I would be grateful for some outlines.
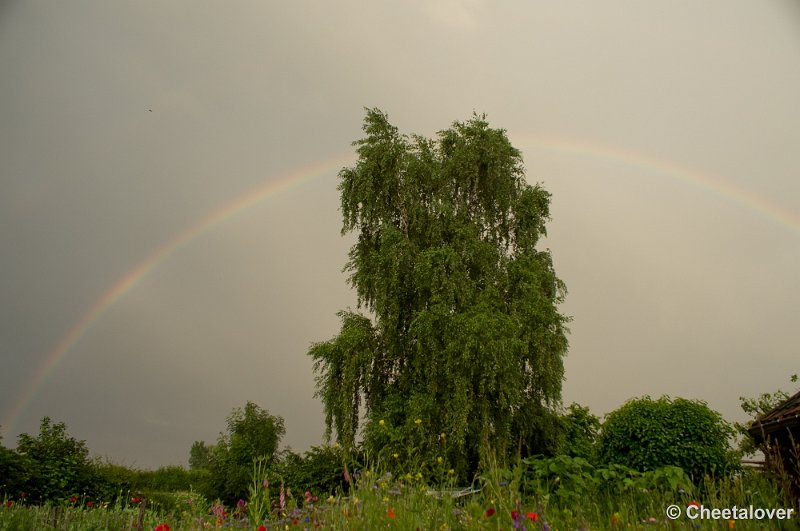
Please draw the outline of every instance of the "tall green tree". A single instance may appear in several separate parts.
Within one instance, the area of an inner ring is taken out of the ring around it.
[[[359,235],[345,267],[362,312],[341,311],[341,332],[331,340],[313,345],[309,353],[315,361],[317,393],[324,403],[328,438],[335,430],[337,442],[350,447],[357,441],[362,415],[366,418],[364,445],[371,454],[397,452],[413,447],[413,453],[428,459],[442,457],[463,476],[472,473],[489,453],[502,459],[510,452],[551,452],[557,443],[558,420],[553,410],[560,402],[568,318],[557,310],[567,291],[556,276],[549,250],[538,249],[549,215],[550,194],[539,185],[527,185],[520,152],[511,145],[504,130],[490,128],[484,116],[475,115],[467,122],[456,122],[433,139],[400,134],[381,110],[368,109],[363,128],[367,137],[355,142],[359,158],[355,166],[340,170],[342,235],[354,231]]]

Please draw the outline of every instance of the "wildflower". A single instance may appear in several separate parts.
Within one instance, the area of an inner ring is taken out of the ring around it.
[[[441,464],[443,462],[443,458],[440,456],[438,457],[437,458],[437,463]]]
[[[13,506],[13,501],[9,500],[8,499],[5,503],[5,505],[8,509],[9,508]]]
[[[399,458],[399,454],[398,453],[394,453],[393,456],[394,459],[398,459]]]
[[[440,439],[444,440],[446,437],[445,433],[443,431],[440,435]]]
[[[690,506],[694,507],[698,509],[700,508],[700,504],[697,501],[693,500],[687,505],[687,507]]]
[[[95,504],[91,501],[88,501],[87,500],[86,505],[88,508],[92,508],[94,505]]]
[[[305,499],[306,503],[311,503],[312,499],[312,495],[310,491],[306,491],[304,494]]]
[[[487,517],[492,517],[495,513],[496,512],[494,508],[492,507],[488,507],[485,513],[486,518]]]
[[[162,523],[157,525],[154,531],[170,531],[170,527],[169,525],[165,523]]]
[[[260,525],[257,529],[257,531],[267,531],[266,527],[264,525]]]
[[[733,529],[735,526],[735,520],[731,519],[729,520],[728,521],[728,525],[729,529]]]
[[[241,499],[239,499],[237,503],[237,510],[242,511],[246,508],[247,503],[245,500]]]
[[[617,526],[620,522],[621,518],[619,513],[617,512],[616,512],[612,514],[611,519],[611,525],[613,526]]]
[[[385,503],[389,501],[389,498],[387,496],[383,496],[382,500],[383,500],[384,504]]]
[[[387,511],[387,516],[390,518],[394,519],[396,518],[396,514],[390,506]]]
[[[131,503],[134,504],[139,504],[141,501],[142,500],[138,497],[132,497],[131,499]],[[72,497],[69,501],[73,501]],[[191,504],[191,500],[189,500],[190,502]]]
[[[512,510],[511,513],[512,520],[519,520],[520,515],[518,511],[514,510]]]
[[[263,487],[266,489],[270,488],[269,487],[269,482],[267,478],[265,478],[262,482]]]
[[[343,477],[345,482],[349,484],[350,482],[350,476],[348,471],[345,467]]]
[[[455,471],[452,468],[448,470],[448,475],[453,475]]]
[[[382,427],[386,426],[385,425],[385,421],[386,420],[382,419],[379,421],[379,425]]]
[[[327,498],[327,502],[329,503],[333,503],[335,500],[334,496],[332,495],[331,495]]]
[[[538,514],[535,512],[531,511],[526,513],[526,517],[530,520],[534,522],[536,522],[539,518]]]
[[[415,424],[418,425],[420,425],[422,422],[422,420],[418,418],[415,420]]]
[[[69,502],[72,503],[76,503],[77,499],[77,497],[76,496],[73,496],[69,497]]]

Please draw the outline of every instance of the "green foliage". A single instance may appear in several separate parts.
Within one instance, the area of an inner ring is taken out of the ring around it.
[[[349,311],[340,312],[341,328],[339,335],[310,349],[317,374],[317,395],[324,403],[328,438],[335,432],[336,440],[346,448],[355,446],[362,416],[366,419],[364,446],[368,454],[388,453],[376,425],[382,420],[392,426],[390,455],[412,446],[424,462],[443,457],[464,479],[470,476],[493,448],[503,458],[519,449],[526,453],[553,452],[558,442],[558,420],[554,411],[560,400],[568,319],[556,309],[566,293],[564,284],[556,277],[549,252],[536,249],[549,217],[549,192],[525,182],[520,152],[511,145],[503,130],[490,128],[482,115],[440,132],[435,140],[400,134],[381,111],[370,109],[364,121],[365,138],[356,142],[359,161],[339,173],[344,234],[356,230],[359,238],[350,251],[346,267],[360,304],[371,316]],[[447,433],[447,448],[442,448],[440,433]]]
[[[191,470],[200,469],[208,469],[210,466],[213,447],[207,444],[203,441],[195,441],[190,449],[189,466]]]
[[[325,446],[319,447],[315,446],[301,455],[287,450],[280,453],[266,472],[265,476],[273,486],[283,485],[294,493],[298,500],[307,491],[318,497],[325,497],[347,488],[343,478],[343,472],[348,461],[341,447]]]
[[[218,443],[211,448],[209,464],[210,477],[202,486],[203,493],[210,499],[218,499],[232,503],[247,496],[251,480],[253,461],[262,457],[266,462],[271,463],[276,453],[281,439],[285,433],[284,422],[281,417],[272,415],[252,402],[248,402],[244,408],[235,408],[227,418],[227,434],[221,434]]]
[[[676,466],[681,468],[697,481],[708,475],[714,476],[723,475],[736,468],[739,463],[730,449],[729,441],[733,434],[733,428],[716,412],[710,409],[704,402],[678,398],[673,400],[666,396],[654,401],[649,397],[631,400],[608,416],[602,426],[600,441],[600,458],[602,462],[622,464],[639,471],[653,470],[666,466]]]
[[[23,459],[24,467],[29,474],[24,490],[30,495],[30,500],[43,501],[62,499],[72,494],[93,494],[95,479],[91,465],[88,459],[88,449],[85,442],[77,440],[67,434],[66,425],[62,422],[53,424],[48,416],[41,420],[39,435],[35,437],[28,434],[21,434],[18,439],[17,452]]]
[[[744,455],[752,455],[758,450],[758,446],[748,431],[755,420],[764,415],[788,399],[792,395],[784,390],[778,390],[773,393],[763,393],[755,398],[739,397],[742,410],[750,417],[750,420],[744,423],[736,423],[735,427],[740,436],[739,447],[739,451]],[[790,381],[795,384],[798,380],[798,375],[795,374],[790,377]]]
[[[585,458],[590,461],[594,461],[596,454],[596,448],[601,426],[600,419],[591,413],[588,407],[579,406],[576,402],[567,407],[567,412],[560,417],[563,433],[563,439],[558,453],[568,456]]]
[[[18,495],[19,492],[24,491],[29,478],[25,458],[13,450],[0,445],[0,497],[9,497]]]

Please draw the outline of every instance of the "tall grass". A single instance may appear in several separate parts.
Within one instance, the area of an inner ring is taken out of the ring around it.
[[[449,530],[466,529],[489,530],[614,530],[667,528],[672,529],[799,529],[798,505],[792,520],[753,521],[743,520],[689,520],[684,513],[690,502],[710,508],[749,507],[772,508],[793,507],[775,480],[763,471],[749,470],[693,485],[679,468],[669,467],[642,474],[620,466],[594,466],[581,459],[562,456],[548,459],[525,459],[510,469],[493,466],[477,478],[470,489],[458,489],[444,477],[428,477],[410,471],[398,476],[376,466],[349,470],[349,490],[331,494],[307,492],[298,502],[290,496],[281,497],[282,486],[262,481],[263,470],[255,466],[250,500],[243,500],[239,507],[225,507],[193,498],[189,493],[176,494],[173,503],[144,507],[125,501],[90,508],[68,504],[36,506],[5,502],[0,510],[0,529],[33,530],[155,529],[166,524],[171,531],[228,527],[246,529],[391,529]],[[684,514],[672,521],[664,511],[674,503]]]

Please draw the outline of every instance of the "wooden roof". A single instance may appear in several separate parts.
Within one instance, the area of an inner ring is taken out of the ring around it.
[[[754,421],[748,432],[755,438],[759,440],[766,436],[784,428],[800,427],[800,391],[788,399]]]

